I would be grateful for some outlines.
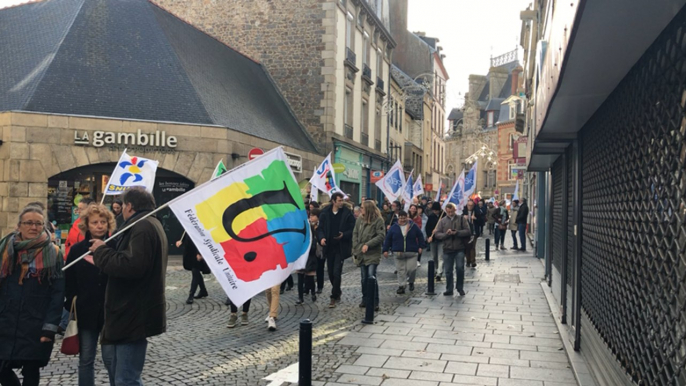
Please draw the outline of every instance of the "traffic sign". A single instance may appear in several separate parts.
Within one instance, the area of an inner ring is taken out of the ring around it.
[[[262,149],[258,148],[253,148],[249,151],[248,156],[249,160],[252,160],[265,153],[264,152]]]

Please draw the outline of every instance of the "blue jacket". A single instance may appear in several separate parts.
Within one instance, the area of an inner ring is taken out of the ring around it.
[[[383,252],[418,252],[419,248],[424,248],[425,242],[420,228],[412,221],[408,221],[409,228],[406,237],[403,237],[400,227],[397,223],[393,224],[387,233],[383,247]]]

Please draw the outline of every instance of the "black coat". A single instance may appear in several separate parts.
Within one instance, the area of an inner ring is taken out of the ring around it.
[[[436,228],[440,216],[435,214],[432,210],[431,212],[428,216],[427,224],[426,225],[425,230],[427,238],[432,236],[435,228]]]
[[[190,271],[194,268],[200,270],[203,274],[207,274],[211,273],[210,269],[204,259],[199,261],[197,259],[198,249],[188,235],[186,234],[183,238],[182,242],[184,247],[183,256],[183,265],[184,269]]]
[[[317,269],[318,260],[321,256],[322,251],[321,247],[318,242],[315,232],[317,231],[311,225],[312,233],[312,241],[309,253],[307,262],[305,267],[304,272],[315,272]]]
[[[326,239],[326,245],[324,248],[324,254],[331,252],[331,248],[340,248],[340,253],[344,259],[352,256],[352,241],[353,231],[355,224],[355,219],[353,213],[347,206],[343,206],[335,217],[332,210],[334,203],[323,209],[319,218],[319,226],[317,229],[317,239]],[[337,242],[333,239],[336,235],[331,234],[331,222],[335,220],[340,221],[339,230],[343,235],[341,239]]]
[[[518,224],[525,224],[527,223],[527,219],[529,212],[528,204],[524,203],[519,207],[515,221]]]
[[[68,312],[70,310],[73,298],[77,296],[76,307],[78,325],[79,329],[97,330],[99,332],[102,328],[104,324],[104,314],[105,292],[107,284],[107,276],[102,273],[99,268],[83,260],[81,260],[73,266],[65,271],[65,299],[64,307]],[[67,257],[67,264],[69,264],[89,250],[91,237],[90,233],[87,233],[84,240],[72,246]],[[107,244],[112,247],[116,246],[114,240]]]
[[[477,204],[475,207],[475,211],[477,218],[476,222],[475,223],[480,226],[484,226],[486,222],[487,212],[488,214],[488,209],[486,206],[480,207]]]
[[[22,269],[14,269],[11,275],[5,278],[0,284],[0,361],[38,361],[41,368],[49,362],[53,346],[54,334],[60,322],[64,298],[64,278],[50,280],[33,277],[25,278],[22,285],[18,284]],[[52,329],[53,341],[45,343],[40,342],[41,337],[48,336],[42,329],[47,325]]]
[[[152,216],[140,221],[120,237],[115,248],[101,246],[94,253],[94,262],[108,277],[105,306],[105,322],[102,334],[102,344],[130,343],[166,332],[166,314],[165,281],[168,258],[168,242],[163,228],[158,219]],[[140,212],[128,219],[124,226],[128,225],[145,213]]]

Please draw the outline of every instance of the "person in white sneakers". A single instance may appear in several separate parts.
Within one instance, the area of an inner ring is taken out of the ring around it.
[[[275,331],[277,327],[275,321],[277,317],[278,313],[280,293],[280,284],[278,284],[266,290],[266,294],[267,302],[269,309],[269,314],[265,320],[268,324],[268,331]]]

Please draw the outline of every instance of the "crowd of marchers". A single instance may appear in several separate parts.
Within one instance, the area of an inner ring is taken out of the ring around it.
[[[98,344],[111,386],[140,385],[147,349],[147,338],[166,332],[165,278],[167,267],[168,242],[161,224],[154,215],[148,216],[156,207],[151,194],[141,189],[130,189],[109,208],[85,198],[80,202],[77,211],[79,215],[69,232],[63,253],[55,239],[55,233],[40,202],[29,204],[19,213],[15,231],[0,239],[0,386],[39,385],[40,371],[50,359],[56,335],[64,333],[71,319],[78,325],[79,385],[95,385],[94,366]],[[381,259],[391,258],[395,261],[399,295],[414,291],[417,270],[423,254],[434,260],[436,282],[445,278],[445,296],[465,295],[464,281],[465,267],[476,268],[476,241],[486,230],[495,237],[495,248],[503,250],[507,230],[511,232],[514,249],[526,251],[526,225],[529,212],[526,200],[514,200],[509,207],[505,201],[470,199],[459,215],[455,204],[435,202],[426,196],[412,203],[406,212],[401,202],[364,200],[356,206],[340,193],[334,193],[326,204],[305,202],[313,237],[305,268],[297,272],[297,305],[304,304],[307,295],[313,303],[324,292],[326,275],[331,286],[328,307],[334,308],[341,302],[343,265],[349,258],[360,270],[360,308],[372,302],[375,310],[379,309],[378,283],[370,293],[368,279],[375,276]],[[191,284],[187,304],[209,296],[202,276],[211,272],[191,239],[184,237],[175,244],[184,248],[183,267],[191,272]],[[296,286],[290,275],[287,281],[266,290],[269,313],[264,319],[270,332],[276,330],[280,295]],[[230,308],[227,328],[249,324],[250,300],[242,304],[242,314],[228,297],[226,303]],[[134,225],[114,239],[104,242],[119,229],[125,228]],[[64,265],[73,263],[72,267],[63,271]],[[90,252],[83,260],[75,261]]]

